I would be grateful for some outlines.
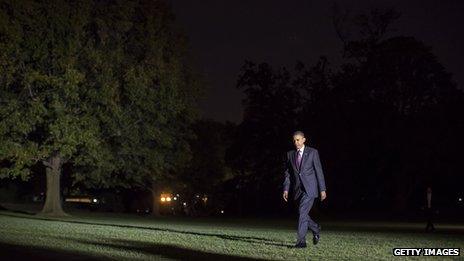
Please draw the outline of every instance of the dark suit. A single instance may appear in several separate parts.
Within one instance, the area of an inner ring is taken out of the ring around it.
[[[315,198],[319,197],[320,192],[326,190],[323,172],[319,157],[318,151],[314,148],[305,145],[301,161],[300,166],[297,166],[296,159],[297,159],[296,150],[287,151],[287,158],[285,166],[285,179],[283,185],[283,189],[290,192],[290,188],[292,188],[291,192],[293,193],[294,200],[299,200],[299,210],[298,233],[298,242],[305,242],[308,228],[312,230],[313,234],[318,235],[319,233],[319,226],[310,218],[309,213]]]
[[[432,207],[432,191],[430,191],[430,195],[428,195],[428,193],[426,193],[425,212],[425,213],[427,220],[427,224],[425,230],[426,232],[435,230],[433,223],[435,209]],[[430,198],[428,197],[430,196]],[[429,201],[430,200],[430,203]]]

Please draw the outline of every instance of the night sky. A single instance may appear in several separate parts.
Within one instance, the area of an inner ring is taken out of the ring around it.
[[[242,120],[243,107],[241,101],[244,96],[235,86],[240,68],[246,59],[257,63],[267,62],[274,66],[286,66],[292,69],[297,59],[311,65],[322,55],[326,55],[334,68],[341,62],[342,43],[337,37],[332,21],[332,6],[334,1],[284,0],[172,0],[172,4],[177,21],[184,29],[190,41],[192,55],[199,70],[205,75],[209,88],[205,98],[199,103],[204,117],[220,121],[232,121],[238,123]],[[388,36],[402,35],[415,37],[432,48],[433,53],[438,56],[439,60],[452,75],[460,88],[464,86],[464,39],[462,27],[464,23],[464,1],[410,0],[387,1],[383,0],[369,1],[365,0],[351,1],[337,1],[338,5],[355,13],[373,8],[394,7],[402,16],[391,28],[396,30]]]

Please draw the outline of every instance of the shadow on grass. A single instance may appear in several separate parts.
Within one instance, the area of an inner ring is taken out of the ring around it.
[[[0,242],[0,258],[3,260],[32,260],[36,261],[49,260],[64,260],[68,261],[77,260],[111,260],[104,257],[97,257],[71,251],[59,250],[42,247],[32,246],[26,246],[16,245]]]
[[[178,246],[153,242],[145,242],[126,240],[108,239],[112,242],[95,242],[90,240],[88,241],[80,239],[75,239],[75,242],[87,244],[97,245],[120,250],[121,251],[133,251],[141,253],[145,255],[150,255],[150,258],[166,258],[184,260],[221,260],[244,261],[264,260],[255,258],[230,255],[219,253],[215,253],[192,249]]]
[[[464,226],[455,229],[451,228],[443,227],[440,228],[440,223],[433,223],[436,227],[435,231],[431,233],[426,233],[425,230],[426,224],[424,221],[423,226],[419,223],[411,224],[395,224],[395,222],[391,222],[390,224],[375,224],[377,223],[370,224],[367,222],[362,223],[361,221],[357,223],[352,223],[352,222],[345,224],[342,221],[338,224],[330,224],[324,225],[322,230],[328,231],[351,232],[358,232],[381,233],[390,233],[394,234],[403,233],[417,234],[430,235],[434,234],[447,235],[464,235]]]
[[[128,228],[147,230],[164,232],[177,233],[182,234],[199,236],[216,237],[221,239],[237,241],[241,241],[251,243],[258,243],[268,245],[283,247],[287,247],[292,246],[282,242],[278,242],[266,238],[246,236],[239,236],[222,234],[212,233],[197,232],[180,230],[164,228],[158,228],[142,226],[127,225],[117,224],[111,224],[94,222],[90,222],[71,220],[66,220],[54,218],[52,219],[47,218],[43,218],[36,216],[32,218],[30,217],[24,217],[0,213],[0,215],[29,219],[50,221],[54,221],[79,224],[94,225],[113,227]]]

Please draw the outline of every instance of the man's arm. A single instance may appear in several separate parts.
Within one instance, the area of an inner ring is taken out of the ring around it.
[[[313,160],[317,179],[319,188],[321,192],[321,200],[324,200],[326,196],[326,192],[325,194],[326,188],[325,183],[324,176],[320,160],[318,151],[315,148],[314,158]]]
[[[286,202],[288,199],[288,193],[290,185],[290,178],[289,165],[289,161],[288,152],[286,155],[285,165],[284,170],[285,168],[284,174],[283,191],[283,197]]]

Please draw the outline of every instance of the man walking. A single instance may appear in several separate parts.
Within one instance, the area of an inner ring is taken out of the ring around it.
[[[299,200],[299,215],[296,248],[306,248],[306,236],[309,227],[313,234],[313,244],[316,245],[319,241],[321,227],[309,217],[309,212],[315,200],[320,193],[321,201],[326,198],[326,188],[322,168],[319,157],[318,151],[314,148],[304,145],[306,140],[303,132],[297,130],[293,135],[293,141],[296,149],[287,152],[287,157],[285,171],[285,179],[283,185],[283,198],[287,203],[290,187],[292,187],[293,196],[294,200]]]
[[[431,232],[435,231],[435,229],[433,223],[434,214],[434,210],[432,207],[432,188],[429,186],[426,191],[426,203],[425,212],[427,219],[427,224],[425,230],[427,232],[431,231]]]

